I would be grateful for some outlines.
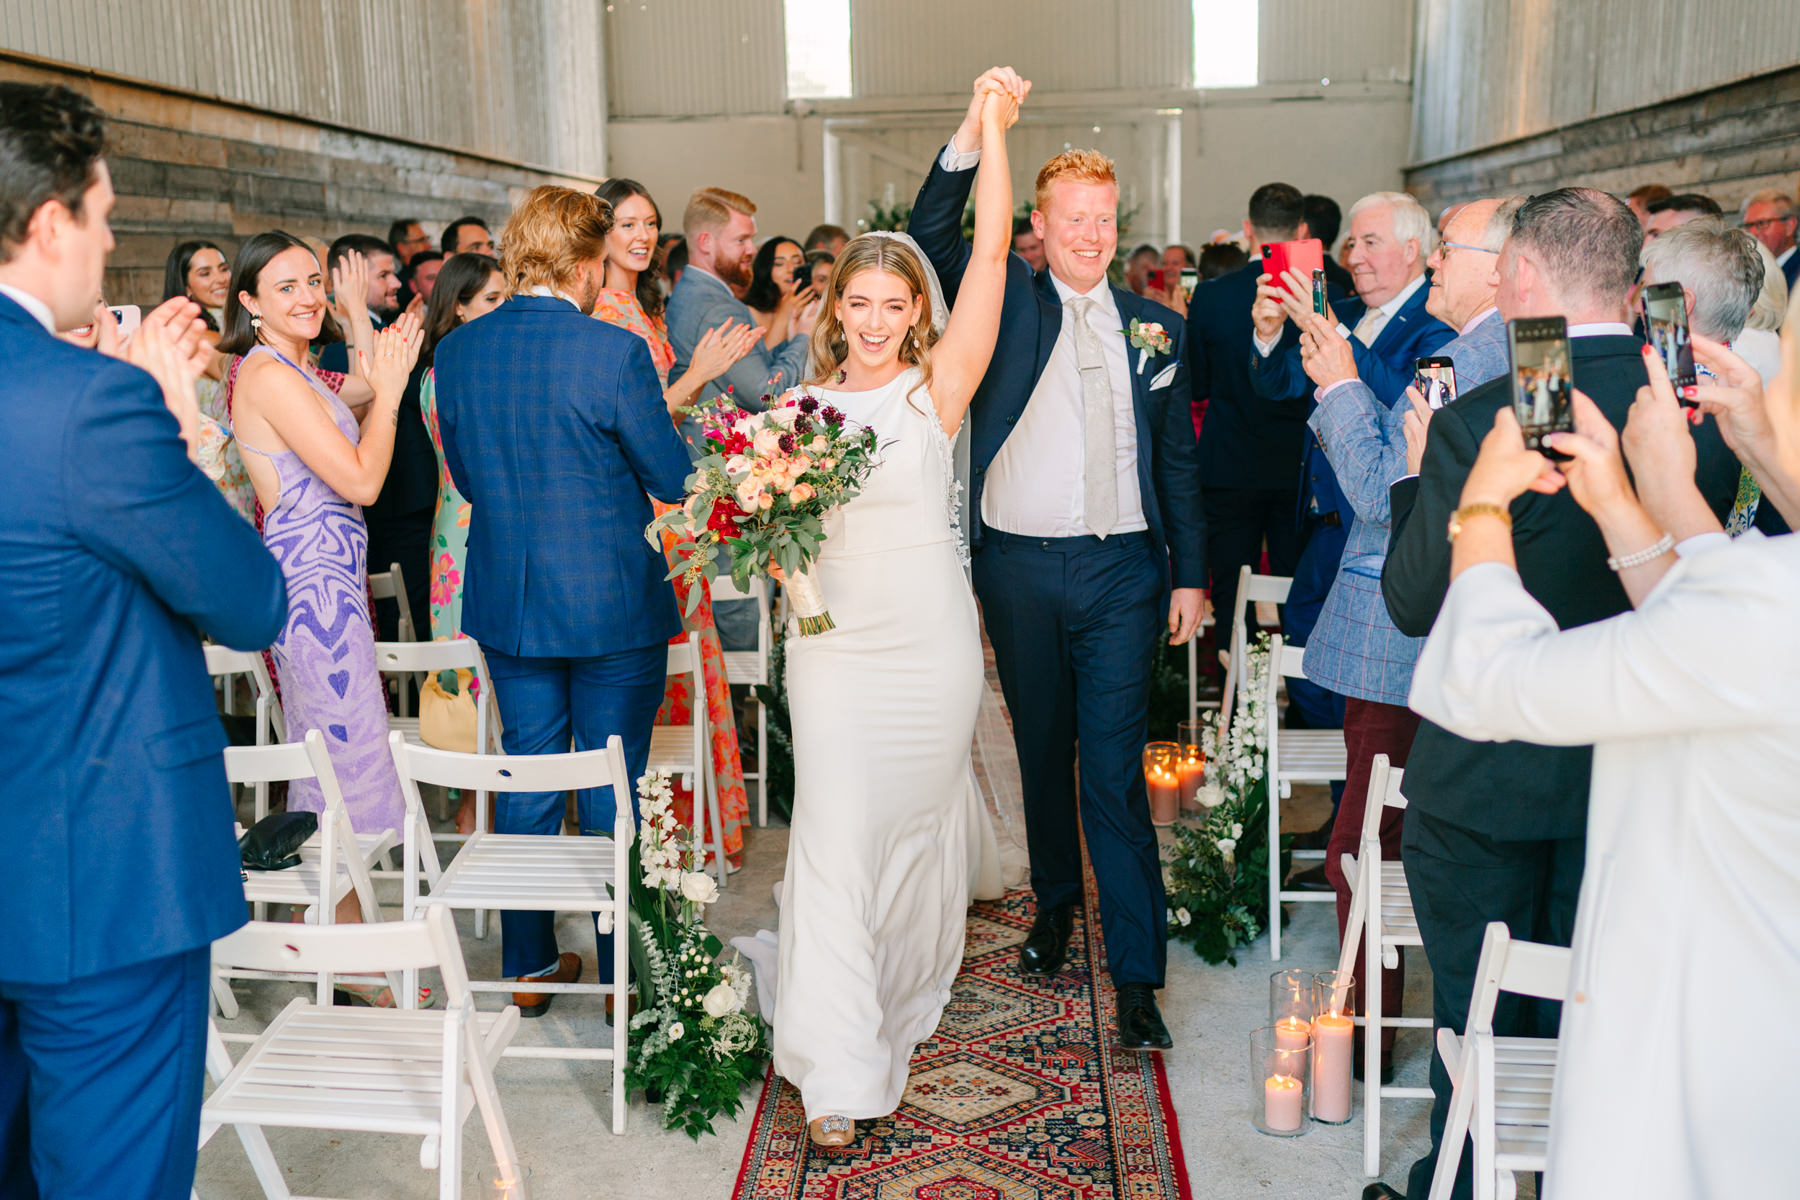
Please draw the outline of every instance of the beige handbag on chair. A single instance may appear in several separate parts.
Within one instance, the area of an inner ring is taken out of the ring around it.
[[[454,673],[455,693],[446,690],[439,678],[452,674],[447,670],[427,676],[419,694],[420,737],[425,744],[438,749],[473,754],[481,751],[478,741],[478,717],[475,699],[470,690],[472,671],[457,668]]]

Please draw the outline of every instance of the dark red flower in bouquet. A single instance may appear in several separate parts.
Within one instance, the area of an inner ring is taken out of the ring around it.
[[[793,432],[796,436],[805,437],[813,432],[813,423],[804,416],[800,416],[795,419],[793,426]]]
[[[833,406],[826,406],[823,410],[821,414],[822,419],[828,423],[833,424],[841,424],[844,419],[843,414]]]
[[[797,444],[793,433],[785,433],[781,435],[778,443],[780,450],[785,454],[791,454],[795,452]]]
[[[721,497],[715,503],[707,523],[707,528],[724,536],[732,536],[738,532],[736,518],[744,515],[742,510],[732,498]]]
[[[740,455],[745,453],[751,444],[748,437],[742,433],[733,430],[723,438],[726,453],[732,455]]]
[[[817,399],[809,395],[801,397],[798,403],[798,407],[803,414],[810,415],[818,409],[819,405]]]

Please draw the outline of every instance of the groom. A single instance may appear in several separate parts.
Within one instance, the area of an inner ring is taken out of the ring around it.
[[[1009,260],[998,345],[971,409],[972,504],[975,511],[973,576],[1009,709],[1021,768],[1036,917],[1019,956],[1021,973],[1048,978],[1063,965],[1075,912],[1083,901],[1082,836],[1096,877],[1110,973],[1117,989],[1120,1044],[1131,1049],[1168,1049],[1172,1043],[1153,996],[1165,979],[1166,911],[1157,845],[1140,768],[1155,640],[1165,629],[1177,645],[1196,633],[1205,612],[1204,523],[1181,320],[1172,311],[1108,284],[1107,269],[1117,251],[1117,188],[1111,162],[1095,151],[1059,154],[1040,170],[1031,225],[1043,243],[1048,268],[1035,274],[1016,253]],[[1023,84],[1010,68],[994,68],[977,81],[969,115],[934,165],[913,207],[909,230],[930,259],[952,304],[970,254],[960,224],[978,161],[983,90],[996,84],[1020,95]],[[1132,320],[1162,325],[1161,336],[1128,333]],[[1079,808],[1073,766],[1080,745]]]

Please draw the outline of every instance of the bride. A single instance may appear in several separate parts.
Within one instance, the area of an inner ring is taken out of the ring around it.
[[[859,495],[828,518],[826,542],[814,567],[837,628],[787,642],[787,676],[797,780],[781,910],[774,1018],[774,1069],[800,1090],[813,1142],[832,1147],[852,1140],[855,1120],[887,1116],[899,1107],[913,1049],[936,1029],[961,961],[968,898],[1000,895],[998,852],[971,775],[970,748],[984,678],[976,608],[962,566],[955,528],[957,499],[950,442],[988,365],[997,337],[1013,215],[1004,133],[1016,120],[1028,83],[1016,95],[995,85],[974,98],[983,131],[972,250],[955,309],[938,335],[932,316],[936,277],[909,238],[871,234],[852,240],[830,273],[813,342],[816,380],[800,390],[801,402],[830,406],[878,432],[882,460]]]

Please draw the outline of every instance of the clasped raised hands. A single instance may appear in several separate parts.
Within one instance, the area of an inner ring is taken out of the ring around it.
[[[404,392],[412,369],[416,362],[422,343],[422,326],[418,318],[410,313],[403,313],[394,323],[375,332],[372,353],[361,347],[356,348],[360,376],[367,381],[378,400],[389,400],[396,404]]]
[[[995,66],[975,79],[970,106],[954,139],[955,148],[963,152],[972,151],[981,145],[984,132],[984,114],[992,98],[996,106],[994,112],[998,122],[996,132],[1003,133],[1017,121],[1019,109],[1033,85],[1008,66]]]

